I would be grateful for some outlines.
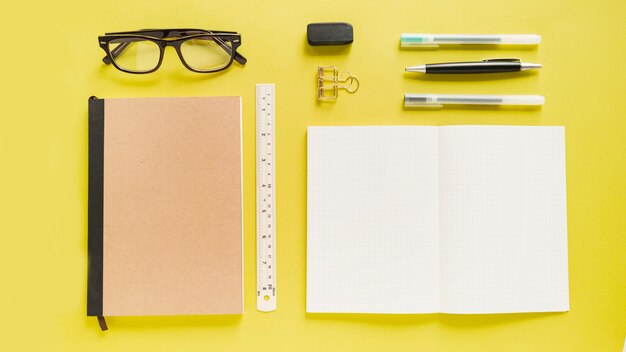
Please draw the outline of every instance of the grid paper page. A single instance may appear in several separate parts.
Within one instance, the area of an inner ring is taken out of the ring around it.
[[[438,250],[438,133],[436,127],[308,127],[307,312],[366,313],[425,313],[439,311]]]
[[[440,232],[441,308],[444,313],[490,313],[564,311],[569,310],[568,285],[564,128],[560,127],[484,126],[447,126],[440,129]]]

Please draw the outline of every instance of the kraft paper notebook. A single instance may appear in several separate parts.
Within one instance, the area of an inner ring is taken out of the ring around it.
[[[385,127],[308,127],[307,313],[495,313],[569,311],[568,282],[564,129],[559,127],[495,126],[389,126]]]
[[[89,99],[89,130],[88,293],[87,312],[89,316],[134,316],[157,315],[234,314],[243,313],[242,290],[242,190],[241,141],[241,97],[196,97],[188,98]]]

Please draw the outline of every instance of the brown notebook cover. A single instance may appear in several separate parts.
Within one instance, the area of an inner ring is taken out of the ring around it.
[[[241,97],[197,97],[187,98],[89,99],[89,220],[88,316],[192,315],[197,314],[243,314],[241,107]]]

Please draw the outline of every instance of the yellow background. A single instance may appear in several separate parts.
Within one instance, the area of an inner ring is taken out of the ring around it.
[[[2,40],[0,52],[0,222],[2,286],[0,296],[0,350],[83,351],[288,351],[410,350],[415,351],[621,351],[626,333],[626,6],[625,0],[576,1],[572,0],[376,1],[208,1],[62,1],[6,1],[0,13]],[[472,124],[566,125],[570,297],[570,313],[490,315],[309,315],[305,314],[306,196],[306,125],[377,125],[382,124],[445,125]],[[245,256],[245,312],[244,316],[150,317],[108,318],[109,332],[100,332],[95,318],[86,318],[87,219],[87,97],[110,97],[243,95],[244,106]],[[203,75],[187,72],[171,49],[167,51],[163,66],[157,73],[143,76],[126,74],[104,65],[96,37],[106,31],[131,30],[149,27],[191,27],[240,31],[242,36],[241,52],[250,60],[245,67],[235,64],[224,74]],[[268,315],[255,311],[255,176],[254,97],[255,83],[276,82],[277,97],[278,285],[278,311]],[[537,49],[401,51],[398,45],[401,32],[430,33],[541,33],[543,42]],[[404,92],[449,93],[540,94],[546,97],[544,109],[527,111],[488,109],[448,109],[440,111],[404,111],[401,104]],[[454,79],[403,74],[405,66],[433,62],[482,59],[491,57],[516,57],[545,65],[539,74],[486,76]],[[361,81],[361,89],[354,95],[343,94],[335,104],[315,103],[315,73],[318,65],[334,65],[354,73]],[[346,49],[313,49],[305,44],[306,23],[318,21],[347,21],[355,26],[355,43]]]

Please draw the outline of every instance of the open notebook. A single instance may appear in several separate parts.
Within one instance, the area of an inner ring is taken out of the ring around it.
[[[565,311],[569,310],[568,287],[564,130],[560,127],[490,126],[448,126],[442,127],[389,126],[385,127],[308,127],[307,312],[382,313],[489,313]]]
[[[239,314],[243,312],[242,275],[242,230],[241,97],[195,97],[180,98],[89,99],[89,256],[87,313],[91,316],[225,314]]]

